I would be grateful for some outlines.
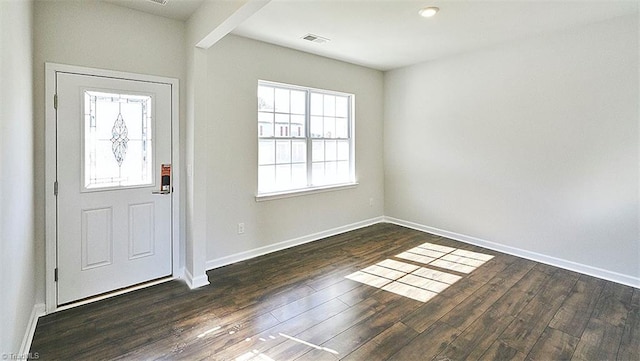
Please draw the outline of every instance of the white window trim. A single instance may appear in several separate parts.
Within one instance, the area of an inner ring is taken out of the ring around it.
[[[349,107],[349,134],[350,156],[350,178],[352,181],[348,182],[308,187],[271,192],[260,192],[256,190],[255,200],[258,202],[288,198],[333,191],[355,188],[359,184],[356,179],[355,164],[355,94],[303,86],[289,84],[265,80],[258,80],[258,85],[264,85],[289,89],[303,90],[307,92],[315,92],[325,94],[332,94],[340,96],[349,96],[351,101]],[[311,162],[311,153],[310,151],[312,138],[308,137],[304,138],[308,141],[307,148],[307,163]],[[309,108],[311,104],[307,103],[306,117],[310,116]],[[310,130],[310,124],[307,120],[306,125],[306,129],[307,135]],[[308,172],[310,172],[310,166],[307,166]]]
[[[280,192],[266,193],[257,194],[255,197],[256,202],[260,202],[272,200],[296,197],[306,195],[349,189],[357,187],[360,184],[357,182],[352,182],[348,183],[345,183],[329,185],[325,186],[311,187],[294,190],[284,191]]]

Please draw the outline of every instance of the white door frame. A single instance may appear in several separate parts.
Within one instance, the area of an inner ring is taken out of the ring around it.
[[[180,190],[179,117],[179,79],[100,69],[52,63],[46,62],[45,67],[45,292],[46,312],[50,313],[99,299],[122,293],[122,291],[60,308],[58,307],[55,276],[55,270],[57,266],[57,217],[56,196],[54,192],[54,183],[57,179],[56,160],[57,156],[56,111],[54,107],[54,96],[56,92],[56,73],[60,72],[103,77],[161,83],[171,85],[171,101],[172,183],[174,190],[171,194],[172,200],[171,231],[172,253],[172,278],[182,278],[181,264],[180,209]]]

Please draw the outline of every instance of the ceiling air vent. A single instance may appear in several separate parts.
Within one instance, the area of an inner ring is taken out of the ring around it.
[[[169,0],[146,0],[160,5],[166,5],[168,1]]]
[[[302,37],[302,39],[316,43],[325,43],[331,40],[317,35],[311,34],[307,34],[306,36]]]

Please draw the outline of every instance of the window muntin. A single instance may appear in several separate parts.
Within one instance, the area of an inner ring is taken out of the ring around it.
[[[258,87],[258,194],[264,194],[291,191],[349,183],[353,182],[352,102],[353,96],[349,94],[260,81]]]

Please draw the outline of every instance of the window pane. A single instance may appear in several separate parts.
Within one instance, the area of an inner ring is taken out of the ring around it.
[[[338,96],[336,96],[336,101],[335,105],[336,115],[338,117],[344,117],[344,118],[348,117],[348,97]]]
[[[289,123],[290,116],[288,115],[290,114],[275,114],[275,122],[278,123]]]
[[[139,140],[129,140],[127,148],[127,161],[122,163],[120,170],[121,172],[121,186],[133,186],[139,184],[139,179],[137,175],[143,168],[145,164],[143,157],[139,155],[143,154],[143,143]]]
[[[95,189],[128,186],[144,186],[153,184],[152,100],[150,96],[84,91],[85,114],[83,127],[84,133],[84,159],[83,172],[85,189]]]
[[[328,184],[335,183],[336,181],[336,170],[337,166],[336,162],[325,162],[325,182]]]
[[[273,125],[266,125],[260,124],[258,128],[259,136],[262,137],[273,137]]]
[[[291,176],[292,178],[291,183],[294,188],[302,188],[307,186],[307,177],[306,164],[292,164],[292,171]]]
[[[291,163],[291,141],[287,140],[277,140],[276,143],[276,164]]]
[[[312,144],[312,160],[313,162],[317,162],[324,161],[324,141],[322,140],[314,140]]]
[[[349,159],[349,141],[338,141],[337,144],[337,160],[344,161],[348,161]]]
[[[291,113],[294,114],[305,114],[306,112],[306,92],[302,91],[291,91]]]
[[[327,138],[335,138],[336,135],[335,130],[335,118],[331,117],[324,117],[324,137]]]
[[[314,138],[322,138],[323,136],[323,118],[321,117],[311,116],[311,137]]]
[[[311,115],[323,115],[323,95],[321,94],[315,93],[311,93],[310,98],[311,96],[311,102],[310,109]]]
[[[89,170],[89,174],[88,184],[86,184],[86,188],[93,188],[117,186],[119,182],[119,169],[117,162],[113,161],[112,146],[111,142],[108,140],[95,141],[95,152],[92,152],[88,161],[97,164],[101,164],[101,166],[90,166],[85,169],[85,179],[86,177],[87,168]]]
[[[306,161],[306,141],[301,141],[295,140],[297,141],[292,141],[292,163],[305,163]]]
[[[93,109],[91,109],[92,124],[89,126],[95,129],[90,129],[95,133],[97,140],[110,140],[112,136],[112,129],[111,125],[118,115],[118,103],[110,101],[98,101],[97,96],[98,92],[95,97],[90,97]]]
[[[290,188],[291,180],[291,167],[290,163],[285,165],[276,165],[276,188],[279,190],[286,189]]]
[[[278,137],[289,137],[290,135],[289,122],[289,115],[287,114],[275,114],[275,136]]]
[[[305,126],[305,117],[302,115],[292,115],[291,118],[291,125],[290,129],[291,133],[291,137],[306,137]]]
[[[271,137],[274,135],[273,131],[274,127],[273,124],[274,118],[273,113],[269,113],[259,112],[258,115],[258,133],[259,137]]]
[[[275,90],[275,111],[278,112],[289,113],[290,110],[289,105],[289,90],[277,88]]]
[[[259,166],[258,173],[259,187],[258,185],[259,190],[263,192],[274,191],[275,189],[275,165],[269,166]]]
[[[338,163],[337,161],[336,174],[336,181],[340,183],[344,183],[349,181],[350,175],[349,162],[347,161],[339,161]]]
[[[324,95],[324,111],[323,115],[326,116],[331,116],[331,117],[335,116],[335,96],[331,95]]]
[[[276,123],[276,132],[275,136],[278,137],[288,137],[289,135],[289,124],[287,123]]]
[[[259,165],[264,165],[275,164],[275,141],[271,140],[259,140]]]
[[[313,163],[312,166],[312,177],[313,185],[321,185],[325,184],[324,167],[324,162],[319,162],[317,163]]]
[[[337,148],[336,141],[334,140],[329,140],[325,141],[325,161],[333,161],[337,160]]]
[[[344,139],[348,138],[349,133],[348,132],[348,120],[345,118],[337,118],[335,119],[336,131],[336,137]]]
[[[141,110],[140,104],[135,102],[120,103],[120,109],[123,119],[134,120],[127,122],[128,133],[127,136],[130,140],[142,140],[143,136],[143,132],[150,131],[145,123],[141,118],[140,112]]]
[[[274,88],[266,86],[258,86],[258,110],[265,111],[274,111]]]

